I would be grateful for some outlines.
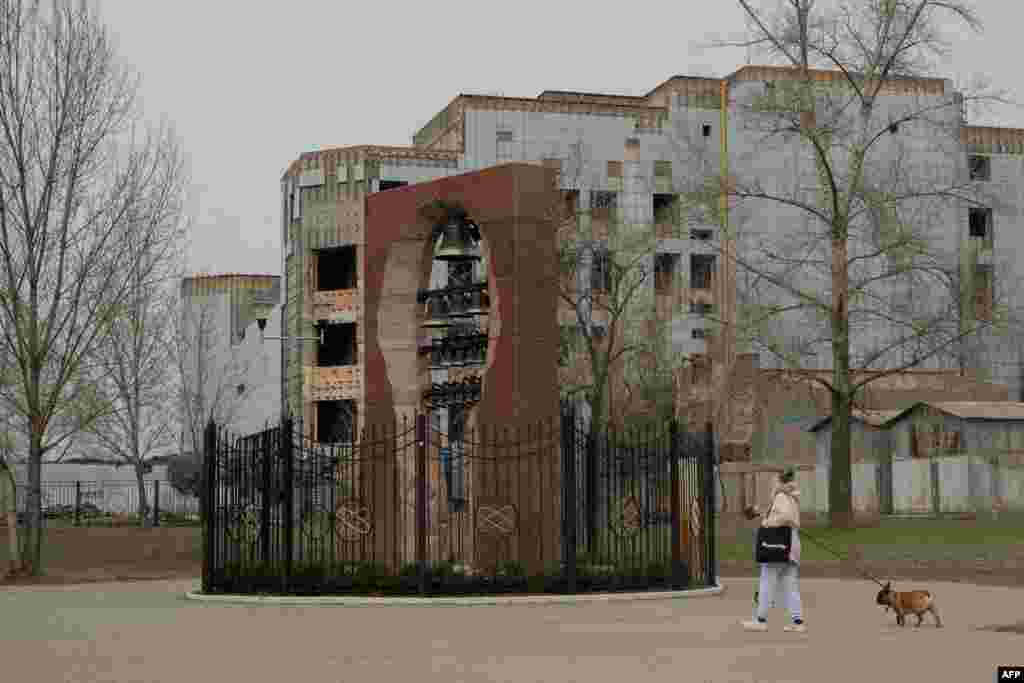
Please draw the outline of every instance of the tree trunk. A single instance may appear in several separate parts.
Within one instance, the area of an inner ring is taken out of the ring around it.
[[[197,458],[200,468],[200,483],[198,499],[198,507],[200,520],[205,530],[206,510],[207,505],[206,496],[206,480],[205,476],[206,466],[205,439],[198,438],[193,428],[192,432],[193,448],[193,455]]]
[[[37,418],[31,421],[28,467],[28,486],[26,498],[26,512],[25,537],[22,544],[22,559],[24,571],[29,575],[38,576],[42,573],[41,552],[43,528],[41,485],[42,433]]]
[[[833,528],[853,528],[850,414],[852,402],[850,371],[849,324],[847,310],[848,272],[847,247],[845,230],[840,230],[841,234],[834,236],[832,247],[832,284],[833,298],[832,325],[833,377],[831,454],[829,478],[829,522]]]
[[[586,453],[585,478],[585,514],[587,534],[587,551],[592,554],[597,552],[600,544],[599,535],[599,503],[600,480],[599,471],[603,444],[600,443],[604,425],[605,394],[603,389],[605,378],[598,375],[594,382],[594,392],[591,403],[591,414],[588,432],[589,436]]]
[[[22,553],[19,538],[19,522],[17,512],[17,484],[13,469],[0,470],[0,477],[7,477],[12,498],[8,505],[14,511],[9,513],[7,509],[0,510],[0,514],[5,515],[8,526],[8,543],[10,555],[9,560],[11,570],[16,572],[20,570]]]
[[[140,517],[140,526],[149,528],[152,524],[152,517],[148,512],[147,497],[144,476],[145,471],[143,462],[137,461],[135,465],[135,472],[137,481],[139,501],[138,510]]]

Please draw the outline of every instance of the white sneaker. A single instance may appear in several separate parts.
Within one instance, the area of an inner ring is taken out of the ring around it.
[[[806,625],[802,623],[800,624],[789,624],[784,627],[784,631],[790,632],[794,632],[803,633],[807,631]]]
[[[767,623],[763,622],[755,621],[745,621],[741,623],[744,630],[749,631],[764,632],[768,630]]]

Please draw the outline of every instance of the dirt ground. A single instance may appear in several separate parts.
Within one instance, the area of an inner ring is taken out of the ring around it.
[[[941,608],[945,626],[897,627],[894,617],[874,605],[875,588],[863,582],[811,578],[802,581],[801,589],[808,634],[783,633],[784,612],[772,610],[767,633],[745,633],[738,622],[751,615],[753,579],[725,578],[723,596],[668,600],[552,605],[465,607],[347,607],[219,604],[184,600],[182,593],[195,587],[195,580],[100,583],[83,586],[22,586],[0,591],[0,662],[3,680],[33,682],[70,681],[81,683],[215,681],[333,683],[341,681],[376,681],[561,683],[565,681],[669,683],[741,682],[986,681],[993,680],[997,665],[1021,665],[1024,641],[1020,635],[989,628],[1021,621],[1024,593],[1018,588],[927,582]]]
[[[0,586],[15,584],[53,584],[198,577],[201,573],[201,529],[194,527],[163,527],[148,529],[133,527],[94,528],[48,527],[43,548],[44,576],[37,577],[0,580]],[[6,569],[6,545],[0,552],[1,566]]]

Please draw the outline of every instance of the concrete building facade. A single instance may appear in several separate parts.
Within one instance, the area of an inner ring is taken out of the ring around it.
[[[279,302],[281,296],[280,276],[264,274],[208,274],[183,278],[180,286],[181,320],[178,336],[183,385],[182,410],[186,432],[211,418],[223,426],[241,434],[256,431],[280,415],[280,367],[281,357],[278,342],[261,343],[252,308],[253,298],[263,296]],[[182,449],[188,451],[193,447],[187,434],[183,434]]]
[[[735,317],[737,275],[728,255],[745,244],[722,240],[722,220],[673,210],[681,193],[693,188],[694,180],[717,176],[727,184],[739,174],[769,187],[813,186],[818,175],[809,149],[797,140],[765,143],[747,103],[768,96],[795,77],[792,69],[748,66],[724,78],[674,76],[641,97],[546,90],[534,99],[460,94],[415,135],[410,147],[359,146],[305,153],[291,164],[281,180],[284,287],[283,331],[289,335],[314,336],[317,321],[356,325],[351,362],[342,370],[316,371],[315,350],[306,345],[285,347],[286,409],[303,416],[312,429],[320,402],[346,400],[358,405],[367,401],[365,313],[369,286],[367,234],[370,205],[385,206],[388,194],[404,187],[514,162],[541,164],[557,172],[559,186],[576,206],[609,209],[620,224],[654,231],[654,273],[646,296],[670,327],[673,353],[732,370],[741,351],[729,333]],[[968,315],[974,315],[993,299],[992,255],[1011,254],[1024,247],[1019,231],[1011,230],[1023,202],[1016,180],[1024,171],[1024,130],[967,126],[950,80],[928,78],[896,80],[884,89],[878,117],[895,122],[910,106],[933,103],[944,118],[933,128],[894,125],[878,162],[906,157],[939,180],[973,176],[971,158],[984,157],[986,174],[977,178],[994,201],[978,230],[967,204],[947,207],[933,222],[945,229],[937,238],[967,283]],[[1017,370],[991,342],[985,353],[978,351],[961,371],[1012,386],[1011,395],[1020,390]],[[747,224],[747,237],[779,232],[801,217],[779,205],[748,216],[740,209],[721,212],[734,225]],[[881,328],[861,338],[868,347],[883,345],[893,331]],[[575,325],[575,312],[559,309],[561,325]],[[838,80],[838,73],[822,71],[813,76],[824,84]],[[432,287],[444,282],[447,274],[435,268],[430,280]],[[893,290],[892,296],[913,299],[920,293]],[[769,370],[776,365],[769,357],[754,363]],[[816,366],[827,369],[830,358],[822,354]],[[882,362],[900,362],[896,355]]]

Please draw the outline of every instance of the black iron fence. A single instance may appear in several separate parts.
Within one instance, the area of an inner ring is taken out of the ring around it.
[[[715,585],[713,444],[711,432],[689,433],[673,426],[642,432],[593,434],[566,409],[561,416],[517,433],[482,426],[454,435],[433,428],[428,414],[365,431],[355,444],[314,444],[300,437],[302,427],[292,420],[249,437],[235,438],[211,424],[206,430],[204,485],[209,505],[205,521],[203,591],[210,593],[358,594],[453,594],[536,593],[676,589]]]
[[[110,524],[124,521],[139,522],[139,491],[137,482],[117,481],[79,481],[43,482],[41,486],[41,503],[43,518],[79,526],[92,526]],[[183,494],[171,487],[168,482],[160,480],[145,480],[147,503],[145,513],[155,525],[198,525],[200,521],[198,497]],[[27,483],[20,481],[17,490],[17,507],[19,518],[24,518],[27,494]]]

